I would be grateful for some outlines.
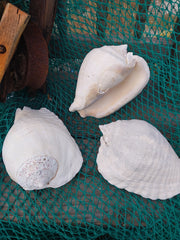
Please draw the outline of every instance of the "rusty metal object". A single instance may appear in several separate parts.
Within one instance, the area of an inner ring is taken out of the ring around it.
[[[46,80],[48,72],[48,49],[47,44],[41,33],[40,29],[34,23],[30,22],[25,30],[17,48],[17,49],[0,85],[0,101],[4,102],[8,94],[14,91],[18,91],[28,87],[31,92],[42,87]]]
[[[43,38],[42,33],[38,26],[32,22],[30,22],[25,30],[23,34],[23,38],[25,42],[26,52],[27,56],[27,71],[25,79],[25,84],[33,90],[33,89],[37,89],[41,88],[44,83],[45,83],[48,72],[48,65],[49,61],[48,54],[48,47],[45,39]]]
[[[45,86],[46,79],[48,72],[48,44],[52,30],[57,4],[57,0],[50,1],[48,0],[38,0],[36,1],[32,0],[30,4],[31,19],[23,33],[16,50],[9,65],[8,66],[2,80],[0,84],[0,101],[4,102],[6,99],[9,93],[23,89],[27,86],[30,92],[34,92],[38,89],[45,89],[46,85]],[[0,56],[6,52],[6,48],[1,43],[0,48]],[[39,6],[38,11],[37,10],[37,5]]]

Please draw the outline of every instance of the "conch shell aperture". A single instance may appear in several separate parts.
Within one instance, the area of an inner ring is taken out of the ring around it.
[[[133,54],[132,52],[127,52],[127,45],[121,45],[119,46],[105,46],[91,50],[84,59],[79,72],[76,89],[75,98],[69,109],[71,112],[78,111],[81,117],[92,116],[97,118],[101,118],[109,115],[119,109],[134,98],[141,92],[148,82],[150,77],[150,71],[147,63],[143,58]]]
[[[180,193],[180,160],[171,146],[164,136],[153,126],[147,122],[142,120],[132,119],[134,120],[120,120],[105,125],[101,125],[100,128],[103,134],[101,138],[101,143],[97,157],[97,162],[98,170],[107,181],[118,188],[125,189],[130,192],[133,192],[147,198],[154,199],[162,199],[162,200],[170,198]]]
[[[24,106],[23,110],[17,109],[13,126],[12,126],[7,135],[4,142],[2,152],[3,160],[7,171],[10,177],[22,187],[26,190],[34,190],[52,187],[55,188],[62,186],[71,180],[80,170],[83,161],[81,153],[76,143],[61,120],[52,112],[45,108],[41,108],[40,110],[34,110]]]

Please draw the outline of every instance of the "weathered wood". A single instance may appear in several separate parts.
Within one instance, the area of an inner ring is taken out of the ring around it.
[[[32,21],[33,21],[39,26],[43,33],[44,38],[46,39],[47,43],[49,43],[53,26],[55,18],[57,5],[58,0],[31,0],[30,3],[30,7],[29,11],[32,16]]]
[[[16,7],[11,4],[8,3],[5,8],[0,24],[0,44],[1,48],[0,55],[0,83],[13,56],[21,36],[30,18],[30,16]]]

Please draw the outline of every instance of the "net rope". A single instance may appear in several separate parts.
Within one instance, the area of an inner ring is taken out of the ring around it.
[[[180,11],[180,0],[171,1],[159,0],[145,1],[129,0],[94,0],[88,1],[78,0],[58,1],[57,13],[49,47],[49,72],[47,80],[47,93],[37,92],[36,96],[29,96],[26,90],[15,92],[9,95],[6,103],[0,103],[0,145],[1,149],[6,135],[13,123],[16,108],[26,106],[37,109],[45,107],[52,111],[61,118],[76,141],[82,153],[84,162],[81,170],[71,182],[57,189],[48,189],[27,192],[9,178],[1,158],[0,167],[0,239],[107,239],[180,239],[180,195],[164,201],[158,200],[153,201],[110,185],[97,171],[96,158],[101,134],[98,125],[108,123],[120,119],[143,119],[154,125],[167,139],[178,155],[180,154],[179,143],[180,128],[179,119],[180,102],[179,93],[180,65],[180,46],[178,40],[180,40]],[[92,48],[111,44],[115,45],[128,44],[128,50],[144,58],[148,63],[151,73],[150,81],[141,94],[119,110],[107,117],[100,119],[89,117],[82,119],[77,112],[71,114],[68,109],[74,98],[78,72],[84,57]],[[25,0],[14,1],[10,1],[23,10],[28,11],[29,1]]]

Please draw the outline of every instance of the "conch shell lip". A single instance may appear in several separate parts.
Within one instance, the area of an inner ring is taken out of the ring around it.
[[[105,98],[106,97],[110,96],[112,94],[116,93],[117,97],[117,100],[114,105],[113,102],[114,98],[108,98],[108,102],[111,103],[111,107],[109,108],[105,108],[105,106],[102,110],[102,105],[101,103],[97,103],[96,107],[93,106],[94,103],[101,99],[102,100],[101,98],[104,97],[104,94],[100,95],[98,99],[88,106],[81,109],[78,109],[80,116],[84,118],[85,117],[90,116],[98,118],[102,118],[107,116],[113,113],[128,103],[132,100],[131,97],[132,94],[136,95],[136,96],[140,94],[145,86],[146,86],[149,80],[150,76],[150,74],[148,66],[145,63],[144,65],[144,70],[146,73],[146,78],[144,78],[144,82],[143,86],[139,87],[140,88],[136,87],[135,91],[132,90],[131,92],[121,92],[124,90],[120,87],[126,83],[125,80],[123,83],[123,81],[116,86],[115,86],[111,89],[107,89],[109,90],[105,92],[106,94]],[[137,57],[137,61],[144,61],[143,59],[138,56],[134,55],[134,57]],[[118,93],[122,96],[121,101],[118,101]],[[131,74],[133,75],[133,71]]]
[[[127,52],[127,45],[121,45],[119,46],[104,46],[100,48],[94,49],[87,54],[81,66],[78,76],[75,98],[69,109],[70,112],[78,111],[81,117],[92,116],[92,117],[101,118],[109,115],[125,105],[138,95],[144,88],[147,84],[149,80],[150,76],[150,71],[147,62],[143,58],[133,54],[132,52]]]

